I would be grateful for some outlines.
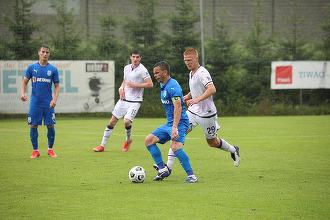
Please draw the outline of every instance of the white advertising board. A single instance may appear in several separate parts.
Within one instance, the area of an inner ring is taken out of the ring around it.
[[[271,89],[319,89],[323,88],[330,89],[330,61],[277,61],[272,63],[271,82]]]
[[[51,61],[49,62],[58,68],[60,81],[60,92],[57,104],[54,111],[60,113],[93,112],[109,112],[113,109],[114,103],[114,91],[115,87],[114,82],[115,78],[114,65],[114,61]],[[10,114],[21,113],[28,113],[29,102],[22,102],[20,99],[20,86],[25,71],[29,64],[36,62],[37,61],[0,61],[0,113]],[[30,96],[31,92],[31,84],[29,81],[27,88],[27,95]]]

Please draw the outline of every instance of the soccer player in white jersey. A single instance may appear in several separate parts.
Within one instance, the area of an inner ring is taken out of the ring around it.
[[[140,107],[143,100],[143,96],[144,88],[152,88],[153,84],[152,80],[148,71],[145,67],[141,62],[142,56],[140,52],[135,49],[130,55],[131,64],[124,66],[124,74],[123,81],[119,89],[119,94],[120,98],[116,104],[112,112],[112,116],[109,122],[104,131],[103,137],[100,145],[92,149],[96,152],[102,152],[105,150],[106,144],[116,124],[120,118],[124,118],[124,124],[126,131],[126,139],[122,147],[122,151],[124,152],[128,151],[132,141],[131,133],[132,129],[132,123]]]
[[[223,139],[217,137],[217,131],[220,127],[217,121],[217,110],[213,101],[213,95],[215,94],[216,90],[209,72],[202,66],[199,63],[197,50],[193,48],[187,48],[183,54],[185,64],[190,71],[189,76],[189,84],[190,92],[183,97],[188,107],[187,112],[189,119],[190,127],[189,132],[198,125],[200,125],[204,131],[205,137],[207,142],[210,147],[218,148],[222,150],[230,152],[231,157],[233,160],[236,167],[240,165],[240,160],[239,147],[233,146]],[[167,165],[170,172],[173,168],[173,164],[176,156],[170,148],[169,150]],[[159,168],[154,165],[155,170]]]

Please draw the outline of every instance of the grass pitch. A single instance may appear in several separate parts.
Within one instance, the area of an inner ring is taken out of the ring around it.
[[[199,181],[197,184],[184,184],[185,175],[177,160],[171,177],[162,182],[153,182],[152,178],[156,174],[152,167],[153,161],[144,146],[144,137],[162,123],[165,119],[145,119],[139,118],[134,121],[133,134],[134,141],[128,153],[121,152],[121,145],[124,139],[124,130],[121,119],[109,141],[107,150],[103,153],[92,153],[92,148],[99,144],[108,118],[86,118],[80,119],[58,118],[56,128],[56,143],[55,148],[58,158],[54,159],[47,157],[46,152],[47,148],[46,127],[39,127],[39,142],[41,157],[34,160],[30,159],[31,147],[29,136],[29,129],[24,119],[0,120],[0,219],[209,219],[330,219],[330,116],[288,116],[284,117],[230,117],[220,118],[221,129],[219,134],[229,142],[241,147],[241,166],[237,168],[233,166],[229,153],[208,147],[199,127],[188,135],[185,147]],[[133,184],[128,181],[128,171],[135,165],[143,166],[147,172],[147,178],[144,184]],[[168,145],[160,145],[165,161],[167,156]]]

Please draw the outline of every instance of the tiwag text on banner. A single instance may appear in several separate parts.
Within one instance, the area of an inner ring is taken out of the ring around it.
[[[115,78],[114,65],[113,61],[52,61],[48,62],[52,64],[58,68],[60,83],[60,92],[55,111],[61,113],[90,112],[109,112],[113,109],[114,103],[114,91],[115,87],[114,82]],[[22,102],[20,99],[20,90],[21,82],[24,76],[25,71],[28,65],[38,61],[0,61],[0,113],[28,113],[29,102]],[[30,101],[31,87],[31,82],[29,82],[27,88],[27,95]]]
[[[271,83],[271,89],[311,89],[330,88],[330,61],[278,61],[272,62]]]

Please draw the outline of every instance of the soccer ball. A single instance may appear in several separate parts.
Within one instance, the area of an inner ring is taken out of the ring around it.
[[[139,166],[135,166],[129,171],[128,176],[130,181],[134,183],[143,183],[146,177],[146,173],[143,167]]]

